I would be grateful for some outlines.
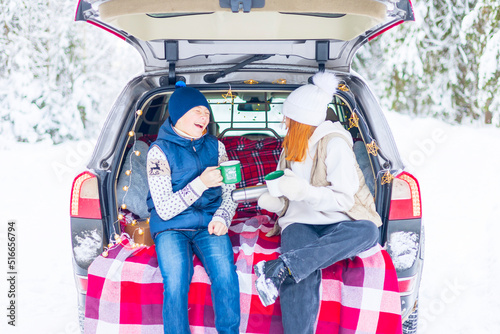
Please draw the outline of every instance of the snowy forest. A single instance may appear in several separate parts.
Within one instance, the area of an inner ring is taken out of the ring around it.
[[[361,49],[353,66],[357,71],[368,79],[387,110],[421,116],[431,116],[455,123],[465,123],[476,122],[500,126],[500,0],[417,0],[412,2],[415,15],[415,22],[404,24],[385,33]]]
[[[0,64],[0,100],[3,106],[0,110],[0,134],[4,143],[14,141],[31,143],[45,141],[57,144],[65,141],[96,137],[114,99],[127,81],[141,70],[141,60],[131,46],[111,35],[83,22],[73,22],[77,0],[46,1],[0,0],[0,14],[2,22]],[[500,125],[500,0],[413,0],[416,21],[404,24],[395,28],[372,41],[360,50],[353,64],[353,69],[366,78],[386,109],[416,116],[439,118],[451,123],[472,123]]]
[[[114,100],[129,79],[141,70],[141,58],[130,45],[112,35],[86,23],[74,21],[78,0],[41,1],[37,0],[0,0],[0,22],[3,22],[0,37],[0,100],[3,106],[0,112],[0,134],[5,142],[13,141],[28,142],[51,141],[56,144],[71,140],[96,137],[100,131],[101,125]]]

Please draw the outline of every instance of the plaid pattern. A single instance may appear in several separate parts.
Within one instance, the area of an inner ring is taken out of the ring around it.
[[[264,183],[264,176],[271,172],[276,170],[277,165],[282,148],[282,139],[268,138],[261,140],[252,140],[242,137],[224,137],[221,140],[225,145],[229,160],[238,160],[241,162],[242,180],[237,186],[239,188],[256,185],[259,183]],[[237,205],[236,217],[251,217],[260,214],[267,214],[274,218],[274,214],[260,208],[256,202],[248,202]]]
[[[351,259],[341,261],[323,270],[322,275],[321,300],[316,333],[335,333],[350,334],[377,333],[402,333],[400,297],[396,272],[389,254],[378,245]]]
[[[162,333],[162,318],[161,314],[163,286],[154,247],[132,248],[128,239],[122,235],[122,241],[111,249],[107,258],[99,256],[89,268],[89,281],[86,305],[85,333]],[[344,260],[324,269],[321,290],[321,300],[316,333],[369,333],[392,334],[401,333],[400,300],[396,272],[387,252],[377,246],[350,260]],[[255,277],[252,266],[262,260],[272,260],[279,256],[279,236],[269,238],[264,235],[273,227],[269,217],[261,215],[250,218],[243,218],[234,220],[229,233],[233,246],[234,256],[240,285],[241,333],[283,333],[279,300],[274,304],[267,307],[262,306],[254,285]],[[189,294],[189,320],[193,334],[215,333],[214,319],[209,280],[199,260],[194,257],[195,268]]]
[[[162,277],[158,265],[154,247],[133,248],[128,239],[123,235],[120,242],[110,249],[107,257],[100,256],[93,262],[89,268],[88,280],[89,284],[87,292],[85,318],[85,333],[163,333],[162,313],[163,293]]]
[[[107,257],[99,256],[89,268],[85,321],[85,333],[145,333],[163,333],[162,314],[163,287],[154,246],[149,247],[133,248],[124,234],[120,242],[110,249]],[[350,260],[341,261],[322,271],[321,299],[316,334],[328,333],[357,334],[369,333],[392,334],[401,333],[400,300],[396,272],[387,252],[377,246]],[[254,283],[256,278],[252,267],[260,261],[276,259],[279,254],[279,236],[266,237],[266,233],[272,228],[274,217],[253,203],[243,203],[238,206],[237,214],[229,230],[240,286],[241,324],[240,333],[283,333],[279,297],[275,304],[265,307],[261,304]],[[222,138],[230,160],[240,160],[242,164],[242,181],[238,187],[251,186],[264,181],[264,176],[275,169],[281,150],[281,141],[272,138],[256,141],[234,137]],[[216,333],[209,279],[198,258],[194,257],[194,271],[189,294],[189,319],[192,334]]]

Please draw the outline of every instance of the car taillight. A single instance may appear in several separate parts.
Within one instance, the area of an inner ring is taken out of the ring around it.
[[[96,176],[87,171],[77,176],[73,182],[70,207],[70,213],[71,217],[88,218],[101,219],[101,212],[99,200],[98,185]]]
[[[88,288],[88,277],[80,276],[76,275],[77,288],[80,293],[86,293]]]
[[[400,294],[405,295],[411,294],[412,293],[415,286],[417,276],[411,276],[413,277],[398,279],[398,283]]]
[[[416,178],[412,175],[406,172],[402,172],[393,180],[391,202],[389,216],[389,220],[411,219],[416,218],[421,218],[422,214],[421,207],[421,200],[419,184]]]

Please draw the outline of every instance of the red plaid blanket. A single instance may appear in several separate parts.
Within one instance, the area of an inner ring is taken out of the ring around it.
[[[229,160],[239,160],[241,163],[242,177],[242,181],[236,185],[239,188],[256,185],[259,183],[264,183],[264,177],[269,173],[276,170],[277,163],[279,159],[282,148],[281,146],[283,139],[269,138],[261,140],[250,140],[244,137],[225,137],[221,139],[225,145]],[[235,218],[242,217],[252,217],[256,215],[265,214],[269,215],[274,218],[278,217],[264,210],[257,206],[257,202],[248,202],[238,204]]]
[[[85,320],[85,333],[162,333],[162,279],[159,271],[154,247],[133,248],[125,234],[119,243],[110,249],[107,257],[100,256],[90,265]],[[401,333],[400,300],[396,272],[388,253],[377,246],[350,260],[344,260],[324,269],[321,290],[321,300],[316,333]],[[253,265],[262,260],[276,259],[279,254],[279,237],[268,238],[264,235],[272,228],[269,217],[261,215],[250,218],[241,218],[234,221],[230,229],[230,233],[240,286],[241,320],[240,333],[283,333],[279,301],[268,307],[263,307],[258,297],[254,284],[256,277],[253,272]],[[199,260],[195,257],[195,270],[189,293],[189,316],[192,334],[215,332],[209,279]]]

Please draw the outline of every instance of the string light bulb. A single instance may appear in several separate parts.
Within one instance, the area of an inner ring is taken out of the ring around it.
[[[359,116],[354,112],[352,112],[351,117],[349,119],[349,126],[348,130],[354,127],[359,127]]]
[[[382,185],[391,183],[394,179],[394,177],[390,172],[388,169],[384,174],[382,178],[382,182],[381,183]]]
[[[224,97],[225,102],[230,102],[232,103],[237,96],[232,93],[231,88],[229,88],[228,92],[226,94],[222,94],[223,99]]]
[[[128,131],[128,135],[133,141],[133,154],[138,157],[141,156],[141,151],[135,149],[135,145],[137,140],[136,136],[137,134],[135,130],[139,117],[145,113],[140,109],[135,111],[136,116],[134,125],[132,130]],[[114,236],[115,242],[125,245],[121,242],[127,239],[122,240],[120,236],[115,233]],[[132,173],[132,165],[130,165],[129,169],[125,170],[125,175],[129,177]],[[122,203],[120,206],[121,210],[126,210],[127,206],[124,202],[126,193],[123,198]],[[130,245],[133,249],[141,246],[142,245],[131,241]],[[143,235],[145,231],[138,226],[137,232],[139,235]],[[123,191],[127,192],[130,187],[130,183],[122,187]],[[130,224],[133,226],[137,226],[139,222],[135,219],[133,219]],[[119,213],[118,216],[118,220],[122,220],[125,218],[124,214]],[[107,249],[103,254],[104,257],[108,256]],[[110,243],[107,247],[111,247],[114,244]],[[149,218],[148,221],[149,224]]]
[[[376,143],[375,140],[371,140],[373,141],[369,144],[366,144],[366,148],[368,153],[373,155],[376,156],[378,156],[377,155],[379,148]]]
[[[345,92],[348,92],[349,90],[348,86],[344,83],[342,83],[338,85],[338,89]]]
[[[107,250],[105,250],[102,254],[102,256],[106,258],[107,256],[108,258],[108,254],[109,255]]]

